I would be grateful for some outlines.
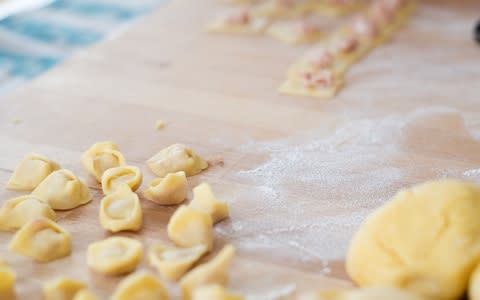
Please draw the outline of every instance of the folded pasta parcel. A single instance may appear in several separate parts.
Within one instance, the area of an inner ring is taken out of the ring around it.
[[[56,220],[56,215],[52,208],[48,204],[37,198],[31,195],[26,195],[7,200],[0,209],[0,231],[10,231],[15,230],[32,220],[37,218],[44,217],[54,221]]]
[[[30,257],[39,262],[47,262],[62,258],[66,256],[70,255],[72,241],[71,234],[61,227],[49,219],[43,218],[38,218],[27,223],[18,230],[12,239],[9,246],[10,251],[28,257]]]
[[[174,144],[157,153],[146,162],[147,166],[151,169],[153,173],[160,177],[165,177],[167,174],[182,171],[188,176],[192,176],[197,174],[208,167],[208,163],[198,155],[184,145],[180,144]]]
[[[60,167],[57,163],[41,155],[33,153],[29,153],[19,163],[15,169],[6,186],[8,189],[17,190],[30,191],[34,189],[49,175],[54,171],[59,169]]]
[[[4,260],[0,259],[0,299],[11,300],[15,299],[15,289],[16,277],[15,273],[7,264]]]
[[[91,201],[91,197],[87,185],[73,174],[73,172],[65,169],[61,169],[52,173],[39,184],[32,193],[33,196],[46,202],[55,210],[67,210],[75,208]]]
[[[119,152],[118,147],[116,144],[106,141],[108,142],[100,142],[93,145],[86,151],[82,154],[82,164],[86,171],[90,174],[95,177],[98,182],[101,182],[103,173],[107,170],[111,168],[125,165],[125,161],[124,157],[120,151]]]
[[[44,284],[43,289],[43,300],[69,300],[73,299],[78,293],[87,288],[84,282],[69,278],[61,277],[50,281]]]

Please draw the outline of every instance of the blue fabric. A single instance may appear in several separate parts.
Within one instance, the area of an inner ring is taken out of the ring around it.
[[[50,5],[41,9],[12,16],[0,21],[0,93],[12,88],[43,73],[62,61],[77,50],[95,43],[105,38],[121,26],[151,11],[158,5],[166,0],[66,0],[57,0]]]

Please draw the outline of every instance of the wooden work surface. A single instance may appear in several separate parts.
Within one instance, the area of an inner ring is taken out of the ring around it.
[[[8,97],[0,98],[0,184],[6,182],[18,160],[26,153],[33,151],[46,155],[85,178],[86,174],[80,166],[80,154],[93,143],[104,140],[116,141],[130,164],[143,166],[146,181],[153,177],[142,163],[161,148],[177,142],[185,143],[210,161],[224,160],[224,166],[215,163],[205,172],[190,179],[191,187],[203,181],[211,183],[218,196],[230,202],[231,218],[217,226],[217,249],[226,242],[235,243],[239,253],[231,270],[231,287],[256,299],[290,299],[298,291],[348,284],[343,266],[348,240],[356,227],[370,211],[391,197],[399,188],[430,179],[450,176],[480,181],[480,144],[475,137],[480,137],[480,48],[472,42],[471,30],[480,9],[480,1],[424,1],[414,18],[389,44],[374,51],[347,74],[347,87],[331,102],[276,94],[287,66],[307,48],[287,46],[269,38],[208,35],[202,29],[219,5],[217,1],[176,0],[166,5],[125,32],[82,53]],[[0,254],[18,271],[18,299],[38,299],[42,281],[61,275],[85,279],[100,296],[107,297],[120,278],[108,278],[88,271],[85,265],[85,249],[89,243],[108,236],[97,220],[98,203],[102,196],[98,186],[89,179],[94,201],[84,207],[61,213],[59,223],[73,233],[74,251],[70,257],[47,264],[37,264],[6,250],[11,233],[0,233]],[[166,241],[166,225],[174,208],[164,208],[143,200],[145,219],[143,231],[137,236],[148,244]],[[19,194],[1,188],[0,202]],[[166,120],[167,128],[158,131],[154,129],[157,119]]]

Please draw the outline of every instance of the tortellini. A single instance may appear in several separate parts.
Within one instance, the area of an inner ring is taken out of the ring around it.
[[[207,245],[199,245],[188,248],[180,248],[165,246],[152,246],[149,251],[149,261],[151,265],[157,269],[157,270],[164,278],[175,281],[182,277],[187,272],[208,250]]]
[[[143,176],[139,168],[132,166],[120,166],[118,167],[110,168],[103,173],[101,183],[103,192],[107,195],[117,190],[119,186],[126,184],[129,186],[132,191],[136,191],[139,187],[141,185]]]
[[[148,187],[143,194],[147,199],[162,205],[176,205],[182,203],[186,199],[187,195],[187,179],[184,171],[179,172],[167,174],[164,178],[157,178],[151,181]]]
[[[164,177],[169,173],[173,173],[181,171],[184,171],[187,176],[192,176],[197,174],[208,167],[208,163],[186,146],[181,144],[174,144],[157,153],[146,162],[147,166],[151,169],[153,173],[160,177]]]
[[[110,300],[169,300],[168,292],[160,280],[153,275],[145,271],[139,271],[127,277],[120,282]]]
[[[6,201],[0,209],[0,231],[10,231],[15,230],[32,220],[42,217],[44,217],[54,221],[56,220],[56,214],[48,204],[31,195],[27,195],[11,199]]]
[[[100,300],[98,297],[91,292],[85,289],[76,293],[73,299],[74,300]]]
[[[225,285],[228,281],[228,277],[227,270],[230,265],[235,253],[235,248],[231,245],[226,245],[212,260],[197,267],[185,275],[180,282],[181,289],[184,300],[191,300],[192,292],[198,287],[211,284],[216,284]]]
[[[201,286],[193,290],[192,296],[192,300],[243,300],[246,299],[242,296],[233,294],[221,285],[217,284],[211,284],[209,285]]]
[[[228,204],[225,202],[219,201],[215,196],[209,184],[203,183],[193,189],[193,199],[189,205],[191,207],[195,209],[209,214],[212,218],[214,224],[228,217],[229,215],[229,211]]]
[[[44,218],[40,218],[31,221],[22,226],[15,234],[10,243],[9,248],[11,251],[25,256],[30,257],[39,262],[47,262],[62,258],[71,254],[71,234],[49,219]]]
[[[98,182],[101,182],[103,173],[107,170],[111,168],[125,165],[125,161],[124,157],[120,151],[119,152],[118,147],[116,144],[106,141],[108,142],[100,142],[93,145],[82,155],[82,164],[86,171],[90,174],[95,177]]]
[[[86,288],[86,285],[81,281],[63,277],[52,280],[44,284],[43,289],[43,300],[73,300],[77,293],[82,290]]]
[[[7,264],[4,260],[0,259],[0,299],[5,300],[11,300],[15,299],[15,289],[16,277],[15,273]]]
[[[143,219],[142,209],[137,194],[131,191],[128,185],[122,185],[113,193],[106,196],[101,200],[99,217],[102,227],[113,232],[117,232],[127,230],[135,231],[140,229],[142,225]]]
[[[181,205],[170,218],[167,228],[169,238],[177,245],[181,247],[191,247],[199,245],[206,245],[208,249],[211,249],[214,241],[213,228],[213,223],[211,218],[209,215],[184,205]]]
[[[29,153],[20,162],[15,169],[6,186],[9,189],[15,190],[30,191],[34,189],[49,175],[54,171],[55,171],[61,168],[56,162],[52,161],[45,157],[41,155],[33,153]]]
[[[69,210],[85,204],[91,201],[91,197],[87,185],[79,179],[70,171],[65,169],[61,169],[53,172],[33,190],[32,195],[33,196],[48,203],[54,210]]]
[[[373,288],[355,289],[333,290],[329,290],[313,293],[305,294],[298,299],[300,300],[427,300],[427,299],[404,290],[402,290],[390,287],[371,287]]]
[[[135,270],[135,269],[142,259],[143,248],[142,243],[134,239],[123,237],[111,237],[104,240],[93,243],[88,247],[87,254],[87,265],[92,269],[100,273],[108,275],[119,275],[129,273]]]

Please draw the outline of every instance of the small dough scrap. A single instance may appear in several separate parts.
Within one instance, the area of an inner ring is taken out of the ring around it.
[[[177,245],[181,247],[191,247],[203,244],[206,245],[209,250],[212,248],[214,239],[212,218],[207,214],[197,210],[188,206],[181,205],[170,218],[167,228],[169,238]]]
[[[11,199],[6,201],[0,209],[0,231],[12,231],[18,229],[30,221],[37,218],[44,217],[54,221],[56,220],[56,215],[52,208],[46,203],[31,195],[26,195]]]
[[[328,290],[306,294],[300,297],[299,300],[427,300],[427,299],[415,294],[408,292],[408,291],[390,287],[374,287],[370,288],[358,289]]]
[[[24,256],[30,257],[39,262],[48,262],[62,258],[70,255],[72,241],[71,234],[61,227],[49,219],[43,218],[38,218],[27,223],[16,232],[9,245],[10,251],[20,254]]]
[[[267,27],[269,22],[267,18],[262,17],[254,16],[250,10],[244,7],[240,7],[230,10],[221,12],[220,14],[215,17],[214,21],[207,25],[207,30],[212,33],[242,34],[248,34],[253,35],[262,34]]]
[[[473,272],[470,276],[468,290],[468,299],[471,300],[480,300],[480,264],[478,264]]]
[[[190,203],[189,206],[197,210],[201,211],[210,215],[214,224],[215,224],[223,220],[229,216],[229,208],[227,202],[219,201],[215,196],[209,184],[203,183],[193,189],[193,199]]]
[[[234,294],[230,292],[225,288],[218,284],[211,284],[209,285],[201,286],[193,290],[192,296],[192,300],[243,300],[246,299],[242,296]]]
[[[187,189],[187,179],[184,171],[179,171],[181,172],[171,173],[166,175],[166,177],[153,179],[149,184],[147,188],[143,193],[144,197],[147,199],[162,205],[176,205],[182,203],[186,199],[188,190]]]
[[[268,35],[276,39],[289,44],[296,45],[312,43],[319,40],[323,37],[323,33],[318,25],[308,20],[285,20],[275,22],[269,26],[266,32]]]
[[[132,192],[128,185],[124,184],[117,188],[115,192],[106,196],[101,200],[99,217],[101,225],[104,229],[116,232],[128,230],[135,231],[141,229],[143,221],[143,214],[139,199],[136,193]]]
[[[480,192],[480,187],[471,183],[453,180],[439,180],[425,183],[412,188],[399,191],[391,200],[367,218],[352,239],[346,262],[347,273],[361,287],[378,286],[391,286],[405,289],[430,299],[451,300],[460,298],[466,291],[470,274],[477,265],[480,254]]]
[[[52,173],[34,189],[31,195],[48,203],[54,210],[69,210],[85,204],[91,201],[91,197],[87,185],[73,174],[74,173],[66,169],[60,169]]]
[[[103,173],[107,170],[111,168],[125,165],[125,161],[124,157],[121,152],[120,153],[116,144],[106,141],[108,142],[100,142],[93,145],[86,151],[82,154],[82,164],[86,171],[90,174],[95,177],[98,182],[101,182]]]
[[[184,171],[187,176],[192,176],[197,174],[208,167],[208,163],[186,146],[181,144],[174,144],[157,153],[146,162],[147,166],[151,169],[153,173],[160,177],[164,177],[170,173],[176,173],[174,172]]]
[[[176,281],[182,277],[208,250],[207,245],[198,245],[190,248],[180,248],[164,246],[152,246],[149,251],[149,261],[152,266],[156,268],[159,273],[165,278],[169,280]]]
[[[150,273],[145,271],[139,271],[127,277],[120,282],[110,300],[169,300],[168,292],[160,280]]]
[[[86,289],[85,289],[76,293],[73,299],[74,300],[99,300],[101,299],[94,294]]]
[[[155,127],[157,130],[165,128],[166,124],[165,121],[161,120],[159,120],[156,122],[156,126]]]
[[[107,275],[120,275],[133,272],[141,261],[143,253],[143,247],[142,243],[134,239],[125,237],[112,237],[96,242],[89,245],[87,252],[87,265],[92,269],[100,273]]]
[[[4,260],[0,259],[0,299],[5,300],[14,300],[15,298],[15,289],[16,277],[15,273],[7,264]]]
[[[226,245],[212,260],[197,267],[185,275],[180,282],[180,286],[182,291],[183,300],[192,300],[192,292],[198,287],[210,284],[216,284],[225,285],[228,281],[228,277],[227,270],[230,265],[235,253],[235,249],[233,245]]]
[[[77,293],[86,288],[86,286],[84,282],[64,277],[62,277],[51,281],[44,284],[43,289],[43,300],[73,300]]]
[[[6,185],[7,189],[16,190],[26,191],[30,191],[34,189],[49,175],[54,171],[55,171],[61,168],[56,162],[52,161],[45,157],[41,155],[33,153],[28,154],[20,161]]]
[[[110,168],[103,173],[101,183],[103,192],[107,195],[115,191],[120,185],[127,184],[132,191],[136,191],[140,186],[143,180],[143,176],[139,168],[134,166],[120,166],[118,167]]]

